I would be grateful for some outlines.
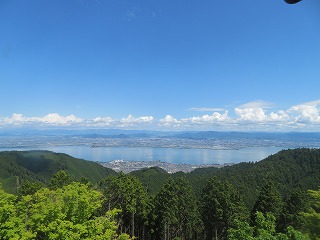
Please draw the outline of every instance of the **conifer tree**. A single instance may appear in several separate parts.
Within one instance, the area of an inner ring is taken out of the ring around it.
[[[284,204],[283,201],[282,197],[277,189],[275,185],[276,184],[271,181],[267,181],[265,185],[262,188],[258,197],[257,201],[256,201],[251,214],[253,220],[255,219],[256,213],[257,212],[267,213],[271,213],[277,220],[281,216],[283,209]]]
[[[246,209],[239,194],[231,184],[226,181],[222,182],[217,177],[212,177],[204,188],[202,192],[201,201],[202,207],[201,212],[206,234],[206,239],[211,240],[225,239],[227,236],[227,230],[233,225],[235,220],[244,220],[248,217]]]
[[[145,225],[147,220],[147,214],[146,210],[147,200],[148,200],[146,191],[142,185],[136,177],[129,175],[127,175],[122,172],[116,176],[110,176],[104,180],[99,182],[100,187],[103,193],[106,198],[106,204],[105,209],[110,210],[116,208],[121,210],[120,217],[120,227],[119,229],[120,233],[124,232],[129,234],[132,236],[143,236],[144,234]]]
[[[194,195],[189,184],[185,178],[179,178],[176,180],[169,178],[162,187],[160,191],[155,198],[155,232],[154,237],[157,239],[161,239],[170,240],[175,238],[184,239],[195,239],[201,227],[201,223]]]

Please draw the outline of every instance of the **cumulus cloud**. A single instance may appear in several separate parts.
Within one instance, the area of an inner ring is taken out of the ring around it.
[[[268,124],[273,124],[287,121],[289,124],[291,117],[287,111],[281,110],[274,112],[266,113],[265,109],[259,108],[244,108],[246,109],[235,108],[235,112],[239,118],[235,120],[240,123],[243,122],[252,122]]]
[[[261,123],[266,124],[272,124],[276,122],[281,122],[286,121],[290,119],[290,117],[287,112],[288,111],[282,110],[277,111],[279,112],[272,112],[268,113],[267,110],[268,109],[275,105],[272,103],[259,100],[256,101],[250,102],[249,102],[238,107],[234,109],[235,113],[237,117],[236,121],[240,123],[243,122]]]
[[[99,117],[92,119],[92,120],[91,122],[90,120],[88,125],[92,125],[96,127],[96,126],[100,127],[104,127],[109,126],[115,121],[110,117]]]
[[[286,111],[282,110],[281,110],[277,112],[276,113],[272,112],[269,114],[268,119],[272,122],[282,122],[290,120],[290,117]]]
[[[124,123],[151,123],[154,119],[154,117],[150,116],[145,116],[136,118],[130,114],[129,113],[128,117],[124,118],[121,119],[121,122]]]
[[[197,116],[189,118],[185,118],[181,119],[182,122],[187,123],[216,123],[221,122],[219,123],[225,122],[229,122],[227,121],[231,119],[228,116],[228,111],[226,111],[222,114],[217,112],[215,112],[211,115],[206,114],[201,116]]]
[[[7,117],[2,120],[1,123],[3,125],[20,125],[26,122],[26,118],[21,114],[19,114],[14,113],[11,117]]]
[[[10,117],[6,117],[0,118],[0,127],[18,127],[22,126],[33,127],[43,127],[52,126],[59,127],[104,128],[148,129],[153,129],[166,130],[170,129],[183,130],[239,130],[280,130],[284,131],[289,130],[314,130],[319,131],[320,123],[320,100],[310,102],[302,103],[283,110],[271,111],[270,104],[266,104],[266,102],[260,101],[251,102],[237,107],[229,111],[215,111],[211,114],[207,114],[182,118],[178,118],[168,114],[163,118],[157,119],[152,116],[145,116],[135,117],[130,114],[126,117],[118,119],[114,119],[110,117],[98,117],[91,119],[83,119],[73,115],[63,116],[57,113],[51,113],[42,117],[27,117],[21,114],[15,113]],[[210,108],[202,108],[202,110],[207,110]]]
[[[74,124],[81,123],[83,120],[73,115],[70,115],[65,117],[60,115],[56,113],[51,113],[41,118],[35,119],[38,120],[40,122],[42,122],[51,125],[69,125]]]
[[[316,125],[320,125],[320,100],[304,103],[293,106],[286,110],[280,110],[276,112],[272,112],[268,113],[267,109],[269,105],[259,101],[246,104],[242,105],[236,109],[235,107],[235,112],[238,118],[236,120],[239,124],[244,123],[256,123],[263,124],[266,126],[282,127],[283,128],[292,129],[307,128],[312,129]]]
[[[179,126],[180,121],[177,120],[177,119],[170,115],[166,115],[165,118],[159,120],[160,125],[167,126]]]
[[[150,124],[153,122],[154,118],[153,116],[144,116],[136,118],[130,114],[125,118],[123,118],[120,120],[120,124],[119,126],[121,127],[136,126]]]
[[[235,108],[235,113],[237,114],[240,121],[247,121],[258,122],[262,122],[266,120],[267,118],[267,117],[264,110],[261,108]]]
[[[317,101],[309,102],[293,106],[287,111],[295,114],[295,121],[302,123],[320,123],[320,112],[319,108],[320,104],[320,100]]]
[[[21,114],[17,114],[15,113],[10,117],[4,118],[1,122],[0,120],[1,125],[15,125],[13,126],[22,125],[38,124],[55,125],[59,125],[63,126],[81,123],[84,120],[72,115],[66,116],[62,116],[57,113],[51,113],[43,117],[26,117]]]

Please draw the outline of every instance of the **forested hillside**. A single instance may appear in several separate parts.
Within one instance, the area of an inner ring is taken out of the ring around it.
[[[7,188],[14,179],[11,189],[4,189],[0,185],[0,239],[129,239],[134,238],[148,240],[201,240],[205,239],[210,240],[266,240],[316,240],[320,238],[320,149],[296,149],[283,151],[257,163],[243,163],[221,169],[211,168],[199,169],[187,174],[182,173],[170,174],[158,168],[145,169],[131,174],[115,173],[109,170],[103,170],[94,163],[90,163],[62,154],[56,154],[49,152],[1,152],[1,179]],[[8,194],[8,190],[16,194]]]
[[[222,168],[216,168],[212,167],[208,168],[197,169],[190,173],[184,173],[180,172],[171,175],[159,169],[155,168],[145,169],[137,171],[131,172],[132,175],[136,176],[151,193],[157,193],[160,189],[161,185],[171,176],[172,178],[185,177],[187,178],[196,194],[200,193],[202,188],[211,176],[216,176],[220,179],[229,181],[243,196],[245,202],[249,208],[252,208],[261,188],[266,181],[270,180],[276,183],[280,192],[283,196],[287,196],[291,189],[298,187],[304,190],[311,189],[316,189],[320,184],[320,149],[313,149],[301,148],[303,149],[284,150],[265,159],[258,162],[242,163]]]
[[[86,179],[94,184],[95,183],[110,174],[116,174],[113,170],[102,167],[100,164],[75,158],[62,153],[55,153],[47,151],[7,151],[5,152],[0,152],[0,182],[5,190],[12,193],[16,193],[21,184],[26,180],[33,182],[36,181],[46,184],[53,175],[60,170],[65,170],[74,180]]]

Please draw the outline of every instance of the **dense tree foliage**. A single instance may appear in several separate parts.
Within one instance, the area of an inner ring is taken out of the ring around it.
[[[78,180],[82,178],[85,178],[93,184],[109,175],[116,174],[113,170],[105,168],[97,163],[79,159],[60,153],[55,153],[47,151],[7,151],[3,152],[0,152],[0,183],[2,183],[3,189],[11,193],[17,194],[22,184],[27,180],[30,182],[40,182],[44,184],[48,183],[54,174],[61,170],[65,171],[73,179]]]
[[[308,196],[306,191],[303,191],[299,188],[297,188],[292,190],[292,191],[286,199],[285,198],[283,211],[278,223],[278,229],[282,231],[286,229],[290,226],[295,227],[293,228],[301,229],[303,224],[303,218],[301,214],[301,212],[303,212],[307,211],[308,203]]]
[[[103,198],[102,194],[95,190],[89,189],[87,185],[74,182],[56,190],[51,190],[47,188],[43,188],[30,195],[23,196],[18,200],[16,196],[6,193],[0,188],[0,239],[7,239],[111,239],[130,239],[127,235],[118,236],[117,231],[117,224],[114,220],[115,215],[118,213],[116,209],[108,212],[102,215],[98,215],[99,210],[102,206]]]
[[[59,188],[63,186],[69,185],[72,181],[72,179],[70,175],[66,172],[63,170],[61,170],[59,171],[53,175],[53,176],[50,180],[48,186],[51,189],[55,189]]]
[[[236,220],[234,227],[227,230],[229,235],[228,240],[310,240],[309,236],[300,232],[296,230],[291,226],[286,229],[285,233],[280,233],[276,231],[276,219],[274,215],[269,212],[265,214],[259,211],[255,213],[255,221],[252,227],[248,222]]]
[[[195,197],[188,182],[183,178],[179,178],[176,180],[169,178],[162,187],[158,194],[155,197],[154,202],[155,206],[154,211],[155,217],[154,232],[154,239],[161,239],[170,240],[178,237],[181,239],[195,239],[201,230],[201,222],[199,212],[197,206]]]
[[[254,220],[256,216],[256,212],[269,213],[271,213],[277,220],[282,215],[283,211],[283,207],[284,205],[282,197],[277,189],[278,189],[272,181],[268,181],[262,188],[255,204],[252,211],[252,219]]]
[[[203,221],[205,227],[206,239],[225,239],[227,236],[227,230],[232,226],[233,222],[237,220],[242,221],[248,219],[248,213],[241,199],[240,195],[232,185],[226,181],[222,182],[217,177],[212,177],[207,184],[203,189],[201,197],[201,213]]]
[[[308,232],[312,240],[316,240],[320,239],[320,186],[318,191],[310,190],[308,191],[310,196],[310,206],[307,210],[307,211],[302,213],[303,218],[305,222],[304,223],[304,230]]]
[[[255,163],[251,162],[235,164],[236,165],[220,168],[214,168],[214,167],[198,169],[184,175],[190,183],[195,194],[200,195],[203,187],[212,176],[215,176],[222,180],[226,180],[232,184],[242,195],[245,203],[249,210],[251,211],[260,193],[260,189],[269,181],[274,181],[277,185],[278,190],[283,197],[287,197],[291,194],[292,189],[299,188],[304,191],[311,189],[315,190],[320,184],[320,149],[314,149],[300,148],[302,149],[283,150],[276,154],[270,156],[265,159]],[[168,177],[176,178],[181,176],[181,172],[170,175],[162,171],[157,171],[154,169],[145,169],[133,172],[130,174],[137,176],[142,183],[151,193],[155,194],[160,190],[161,184],[165,182]]]
[[[122,210],[119,215],[120,229],[121,234],[123,232],[130,234],[132,236],[139,236],[143,237],[145,234],[148,210],[147,205],[148,198],[145,190],[142,186],[138,179],[132,176],[121,173],[116,176],[110,176],[104,180],[99,182],[99,186],[105,196],[106,200],[105,208],[108,210],[115,208]]]
[[[19,196],[31,195],[38,191],[39,190],[45,186],[40,182],[30,182],[29,180],[25,180],[21,185],[18,192]]]

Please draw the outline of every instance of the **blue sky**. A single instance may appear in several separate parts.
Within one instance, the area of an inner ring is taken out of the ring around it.
[[[41,128],[59,127],[76,128],[106,128],[184,130],[319,131],[320,125],[320,2],[316,0],[306,0],[294,5],[288,5],[282,0],[245,0],[241,1],[227,0],[222,1],[212,0],[54,0],[1,0],[0,5],[0,128],[32,127]]]

